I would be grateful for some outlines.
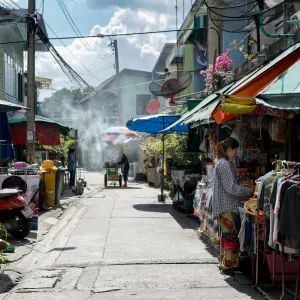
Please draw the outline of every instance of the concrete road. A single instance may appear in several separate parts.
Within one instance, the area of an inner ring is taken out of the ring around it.
[[[111,187],[103,189],[103,176],[97,173],[85,173],[88,184],[84,197],[75,204],[69,207],[57,224],[50,229],[41,243],[36,244],[30,253],[12,264],[10,268],[24,275],[20,283],[8,293],[2,295],[3,299],[109,299],[237,299],[263,299],[249,284],[241,285],[233,279],[219,274],[217,258],[211,255],[194,230],[197,226],[196,222],[173,210],[171,203],[161,204],[157,203],[157,190],[150,188],[144,184],[130,183],[128,188]]]

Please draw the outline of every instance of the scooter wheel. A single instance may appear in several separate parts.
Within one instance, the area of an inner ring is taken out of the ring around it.
[[[12,218],[13,216],[16,220],[18,218],[19,220],[20,228],[17,230],[10,231],[9,233],[13,236],[18,239],[22,239],[27,236],[30,233],[31,229],[31,224],[30,219],[28,219],[24,216],[20,210],[12,210],[10,214],[11,214]]]

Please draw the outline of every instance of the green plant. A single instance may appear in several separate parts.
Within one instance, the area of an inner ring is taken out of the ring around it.
[[[64,160],[66,162],[68,158],[68,153],[70,148],[74,148],[75,142],[75,140],[70,140],[62,137],[60,140],[61,144],[57,146],[53,146],[41,145],[39,141],[36,142],[36,150],[39,151],[47,151],[60,155]]]
[[[1,239],[3,235],[5,236],[4,239],[5,240],[7,239],[8,233],[6,228],[0,223],[0,233]],[[0,253],[0,263],[4,264],[9,263],[9,260],[4,256]]]
[[[165,136],[165,159],[172,158],[173,164],[182,165],[187,165],[191,164],[197,160],[197,154],[191,153],[186,152],[187,144],[187,135],[170,134]],[[162,153],[163,149],[163,144],[161,138],[149,137],[145,143],[141,145],[141,148],[146,151],[148,157],[147,162],[151,163],[154,157]]]
[[[252,38],[248,40],[247,47],[247,51],[245,51],[245,44],[241,45],[242,41],[235,40],[230,44],[234,46],[234,47],[238,47],[238,51],[242,52],[246,60],[250,60],[253,57],[254,53],[250,50],[248,49],[254,44],[256,44],[256,40],[255,40]]]

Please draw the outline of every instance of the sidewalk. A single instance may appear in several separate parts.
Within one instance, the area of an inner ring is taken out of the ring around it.
[[[45,237],[42,244],[36,244],[32,252],[13,264],[16,270],[26,270],[24,277],[18,286],[5,295],[4,299],[139,299],[198,299],[263,299],[256,290],[247,284],[241,285],[232,278],[219,274],[217,257],[212,256],[194,230],[198,226],[196,222],[173,210],[171,203],[162,204],[157,202],[157,191],[144,184],[130,183],[128,188],[110,187],[104,190],[102,174],[89,173],[86,178],[88,185],[85,195],[76,205],[70,207],[61,218],[57,225],[53,226]]]
[[[39,213],[38,226],[38,231],[31,231],[29,235],[25,239],[21,240],[17,240],[13,237],[9,235],[7,241],[16,247],[14,253],[4,253],[2,254],[10,263],[6,265],[0,265],[3,272],[0,276],[0,293],[6,292],[12,288],[22,279],[23,275],[22,270],[19,270],[13,267],[16,264],[26,256],[30,254],[33,250],[36,244],[42,244],[44,238],[53,226],[57,225],[65,210],[73,206],[78,204],[79,197],[74,194],[70,188],[66,187],[60,202],[60,205],[55,207],[51,208]]]

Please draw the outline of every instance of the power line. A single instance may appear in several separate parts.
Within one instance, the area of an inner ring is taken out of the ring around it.
[[[18,4],[13,0],[8,0],[19,9],[21,9],[21,6]],[[5,0],[5,2],[6,2],[6,1]]]
[[[75,70],[71,68],[69,64],[62,58],[53,45],[50,42],[45,44],[49,51],[52,55],[61,68],[62,70],[72,83],[72,80],[74,80],[80,88],[85,87],[92,88]]]
[[[199,27],[199,28],[179,29],[178,29],[163,30],[157,31],[135,32],[131,33],[114,34],[104,35],[101,36],[102,38],[107,37],[121,37],[139,35],[156,34],[163,33],[182,32],[193,31],[193,30],[197,31],[200,30],[204,30],[207,28],[203,28]],[[84,36],[80,37],[76,36],[58,37],[57,38],[51,37],[47,38],[50,40],[59,40],[74,39],[95,38],[99,38],[99,36],[95,36],[87,35],[89,36]],[[4,42],[0,43],[1,46],[1,44],[5,44],[22,43],[27,42],[26,40],[22,41]]]
[[[63,45],[69,52],[80,64],[91,76],[98,80],[100,78],[98,78],[91,72],[90,71],[90,70],[85,67],[79,60],[66,45],[61,39],[60,41]],[[44,20],[46,25],[47,25],[49,29],[53,32],[53,33],[57,38],[57,35],[47,22]]]
[[[82,35],[76,24],[70,14],[64,2],[64,0],[56,0],[64,14],[67,20],[74,32],[78,37],[82,37]],[[90,46],[85,40],[81,40],[81,42],[88,51],[92,52],[98,57],[101,59],[103,59],[102,58],[98,56],[98,55]]]
[[[14,9],[13,5],[12,7],[11,4],[10,4],[5,0],[1,0],[5,2],[5,5],[2,1],[2,5],[6,8],[10,9]]]

